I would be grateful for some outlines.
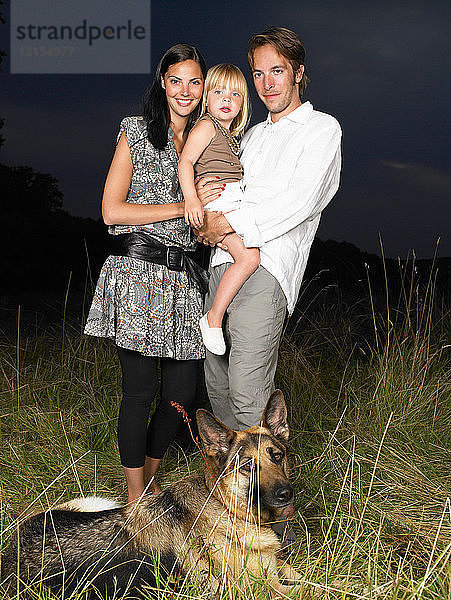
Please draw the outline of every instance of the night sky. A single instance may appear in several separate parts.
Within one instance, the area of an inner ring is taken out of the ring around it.
[[[450,205],[451,187],[449,129],[450,68],[449,33],[450,3],[437,1],[366,1],[321,2],[317,0],[224,2],[195,0],[190,2],[152,0],[152,69],[166,48],[178,42],[194,43],[201,50],[209,66],[221,62],[234,62],[249,76],[246,62],[247,42],[250,36],[270,25],[288,26],[299,34],[307,49],[306,69],[311,81],[305,96],[317,109],[334,115],[343,127],[343,168],[341,189],[323,215],[318,235],[323,239],[352,242],[363,250],[380,253],[378,233],[382,235],[386,256],[405,257],[412,248],[418,257],[432,257],[437,239],[441,237],[439,256],[451,256],[450,225]],[[123,116],[140,113],[140,97],[150,81],[150,75],[9,75],[9,61],[6,57],[0,77],[0,117],[5,118],[4,136],[7,140],[0,153],[0,162],[10,165],[27,165],[56,177],[64,194],[64,208],[72,214],[99,218],[103,184],[112,154],[119,124]],[[8,23],[0,27],[0,49],[9,50],[9,28],[8,7],[3,6],[2,11]],[[253,93],[253,124],[266,117],[265,109]]]

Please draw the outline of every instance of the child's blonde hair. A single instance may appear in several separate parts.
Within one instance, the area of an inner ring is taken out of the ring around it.
[[[202,114],[206,113],[207,96],[208,92],[219,85],[238,91],[243,96],[243,102],[240,110],[238,114],[233,120],[230,127],[230,133],[233,135],[241,135],[244,131],[250,117],[250,100],[246,80],[241,70],[233,64],[219,64],[208,69],[204,85],[202,104]]]

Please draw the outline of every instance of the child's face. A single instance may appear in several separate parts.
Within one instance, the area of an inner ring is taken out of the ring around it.
[[[219,84],[210,90],[207,95],[207,101],[206,106],[209,113],[220,121],[224,127],[229,128],[233,120],[239,113],[243,103],[243,95],[237,90]]]

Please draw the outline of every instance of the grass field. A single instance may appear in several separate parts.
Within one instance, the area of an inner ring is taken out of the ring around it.
[[[290,561],[305,579],[304,594],[295,591],[291,597],[411,599],[450,600],[451,507],[450,503],[451,421],[449,341],[450,313],[435,293],[432,280],[422,285],[403,285],[396,301],[384,290],[379,303],[372,293],[353,305],[328,302],[309,316],[297,312],[299,327],[282,341],[277,382],[287,398],[291,431],[291,476],[296,492],[294,528],[299,541]],[[1,345],[1,516],[2,544],[6,544],[18,521],[26,514],[81,495],[101,494],[124,499],[124,484],[119,463],[115,437],[116,418],[120,396],[120,373],[114,350],[108,342],[86,338],[81,334],[81,325],[66,323],[30,337],[21,335],[20,316],[16,336]],[[174,447],[164,460],[161,476],[163,486],[202,466],[199,452],[186,453]],[[223,598],[267,598],[264,582],[257,582],[252,590],[230,587],[223,592]],[[199,598],[201,591],[189,586],[177,594],[159,592],[161,598]],[[49,598],[45,591],[37,592],[36,598]]]

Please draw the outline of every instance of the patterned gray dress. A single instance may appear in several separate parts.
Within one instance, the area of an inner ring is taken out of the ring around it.
[[[204,358],[205,353],[198,322],[202,314],[202,296],[194,282],[188,278],[186,272],[171,271],[164,266],[129,257],[109,256],[103,266],[99,278],[85,328],[85,334],[114,339],[118,346],[137,351],[148,356],[168,357],[180,360]],[[130,148],[133,171],[127,202],[139,204],[163,204],[180,202],[182,198],[178,179],[177,166],[178,159],[172,140],[173,132],[169,129],[169,141],[165,150],[159,151],[152,146],[147,139],[145,123],[141,117],[127,117],[122,121],[117,141],[124,132]],[[189,228],[182,217],[141,226],[116,225],[109,227],[109,233],[115,235],[143,230],[164,244],[177,246],[187,250],[193,250],[196,243]]]

